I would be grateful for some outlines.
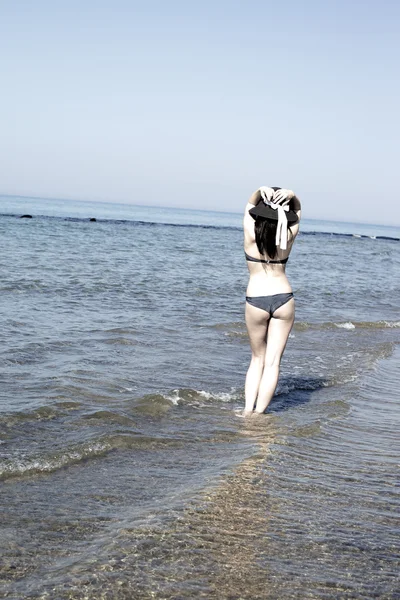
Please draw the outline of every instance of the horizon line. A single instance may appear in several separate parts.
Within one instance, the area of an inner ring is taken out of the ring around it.
[[[81,199],[65,198],[59,197],[41,196],[21,194],[8,194],[0,193],[0,198],[9,198],[51,201],[49,200],[85,203],[83,202],[114,205],[123,205],[134,206],[144,208],[156,208],[161,209],[186,210],[194,212],[211,212],[221,214],[242,214],[244,211],[233,211],[209,209],[201,209],[175,206],[157,205],[153,204],[147,205],[133,203],[132,201],[125,201],[119,200],[114,202],[109,200]],[[339,219],[335,219],[303,217],[304,220],[309,221],[324,221],[330,223],[337,223],[361,225],[374,225],[393,228],[399,228],[400,224],[394,225],[390,225],[386,223],[382,223],[361,221],[344,221]]]

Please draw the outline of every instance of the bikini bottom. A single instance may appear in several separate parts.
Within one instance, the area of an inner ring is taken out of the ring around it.
[[[264,296],[250,297],[246,296],[246,301],[250,304],[269,313],[271,317],[276,310],[288,302],[293,297],[293,293],[282,293],[268,296]]]

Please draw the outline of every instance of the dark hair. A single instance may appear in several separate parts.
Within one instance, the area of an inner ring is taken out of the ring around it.
[[[272,259],[276,257],[277,253],[276,238],[277,227],[278,221],[257,216],[255,220],[255,238],[258,249],[261,255],[266,255]],[[273,187],[274,191],[281,189],[280,187]],[[292,235],[292,233],[288,224],[288,230]],[[289,205],[290,207],[291,201]]]
[[[277,221],[268,219],[261,217],[257,217],[255,221],[255,238],[258,249],[261,255],[266,255],[273,259],[277,256],[277,247],[275,242],[277,227]]]

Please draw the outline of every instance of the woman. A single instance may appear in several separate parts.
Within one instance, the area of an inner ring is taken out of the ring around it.
[[[278,383],[280,362],[294,321],[295,305],[292,290],[285,272],[285,266],[298,231],[301,213],[300,202],[291,190],[263,186],[252,194],[246,206],[244,218],[244,248],[250,276],[247,289],[245,318],[251,346],[252,356],[245,383],[245,414],[264,412],[272,399]]]

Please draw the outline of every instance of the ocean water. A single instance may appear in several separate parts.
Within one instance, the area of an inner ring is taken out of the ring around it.
[[[241,215],[111,204],[0,197],[1,272],[0,475],[2,517],[0,523],[0,596],[8,598],[172,599],[399,598],[398,490],[400,391],[400,228],[305,220],[286,268],[296,297],[296,321],[284,356],[278,392],[265,416],[242,419],[244,379],[250,356],[243,315],[247,272],[242,246]],[[25,212],[34,218],[19,219]]]

